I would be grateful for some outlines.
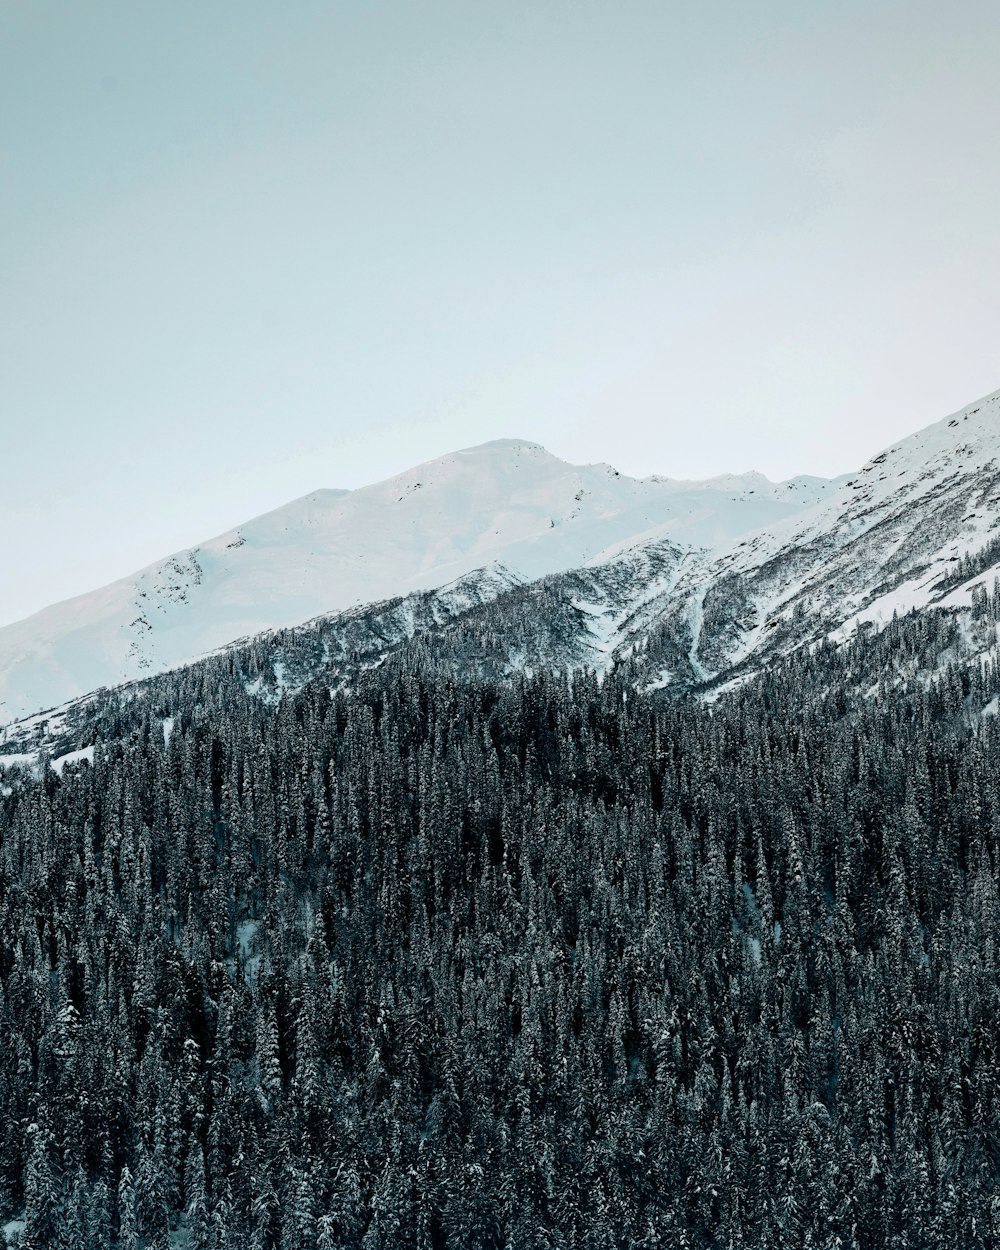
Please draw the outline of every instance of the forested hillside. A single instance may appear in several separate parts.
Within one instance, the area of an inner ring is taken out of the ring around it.
[[[230,656],[156,680],[142,697],[106,698],[95,726],[93,761],[0,773],[0,1218],[25,1218],[24,1248],[193,1246],[201,1250],[633,1248],[990,1247],[1000,1243],[1000,734],[995,666],[941,666],[960,634],[953,615],[924,612],[840,650],[821,647],[708,706],[638,693],[623,676],[455,677],[420,643],[402,649],[345,694],[318,680],[271,703],[250,692]],[[995,631],[997,595],[978,598],[975,622]]]

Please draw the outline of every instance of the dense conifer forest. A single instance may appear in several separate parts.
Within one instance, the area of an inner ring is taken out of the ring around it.
[[[24,1250],[189,1246],[198,1250],[585,1250],[993,1247],[1000,1244],[1000,745],[995,668],[940,665],[960,632],[953,616],[927,611],[838,651],[823,647],[708,704],[636,692],[626,674],[463,679],[421,645],[402,650],[345,692],[318,679],[272,703],[254,695],[232,655],[154,681],[141,697],[107,697],[99,710],[92,761],[0,776],[0,1221],[24,1218]],[[995,629],[997,596],[979,598],[976,619]]]

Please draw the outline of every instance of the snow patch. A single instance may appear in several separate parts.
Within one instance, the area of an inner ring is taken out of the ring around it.
[[[38,751],[34,752],[0,755],[0,769],[15,768],[21,769],[35,765],[38,760]]]
[[[61,775],[66,764],[77,764],[84,760],[93,765],[94,749],[93,745],[67,753],[51,761],[52,769]]]
[[[704,623],[704,599],[708,587],[703,587],[691,597],[689,604],[689,625],[691,637],[691,643],[688,655],[689,663],[693,672],[698,680],[703,682],[711,680],[714,675],[701,663],[698,654]]]
[[[259,929],[259,921],[252,918],[245,918],[237,924],[235,932],[235,948],[237,958],[243,966],[247,983],[252,986],[257,980],[262,957],[257,948],[257,936]],[[236,959],[229,961],[230,974],[235,977]]]

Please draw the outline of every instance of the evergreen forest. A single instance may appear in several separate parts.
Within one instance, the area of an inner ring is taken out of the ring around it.
[[[0,772],[0,1223],[23,1220],[22,1250],[785,1250],[939,1250],[1000,1246],[1000,726],[996,667],[937,664],[959,628],[948,613],[924,612],[838,650],[822,646],[709,702],[638,692],[624,674],[462,675],[422,645],[401,649],[345,690],[317,678],[271,702],[250,692],[240,659],[225,655],[104,699],[92,722],[92,760]],[[976,608],[995,629],[996,595]]]

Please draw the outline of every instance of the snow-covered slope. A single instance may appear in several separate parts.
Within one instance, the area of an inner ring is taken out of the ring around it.
[[[823,637],[842,642],[866,623],[879,629],[899,613],[925,608],[954,609],[964,620],[976,594],[989,590],[1000,572],[1000,391],[898,443],[837,482],[762,483],[750,474],[738,480],[747,492],[781,498],[796,489],[809,505],[782,521],[714,545],[686,545],[675,520],[608,548],[579,568],[544,580],[534,593],[519,596],[513,613],[510,596],[463,624],[464,633],[492,638],[486,670],[589,665],[603,672],[624,664],[631,679],[648,688],[721,686]],[[968,641],[967,654],[1000,657],[1000,639],[978,630]],[[672,486],[688,492],[729,489],[731,478]],[[533,632],[522,623],[524,616],[537,618]]]
[[[0,726],[94,690],[178,666],[249,635],[322,617],[299,661],[302,678],[326,663],[341,681],[408,639],[455,628],[440,652],[479,671],[588,664],[604,671],[625,664],[633,681],[654,688],[722,683],[820,638],[845,639],[864,623],[883,624],[897,611],[934,606],[962,608],[1000,569],[1000,391],[877,454],[854,475],[832,482],[806,477],[775,485],[757,474],[727,475],[704,482],[627,478],[606,465],[572,466],[532,443],[506,439],[444,457],[362,490],[317,492],[121,581],[0,630]]]
[[[771,656],[824,636],[843,640],[865,622],[884,626],[895,613],[933,606],[968,606],[976,586],[991,585],[998,570],[1000,526],[1000,395],[998,391],[887,449],[837,485],[828,498],[795,517],[737,541],[730,550],[691,562],[662,610],[660,625],[673,624],[673,637],[687,636],[686,659],[651,674],[652,681],[703,680],[741,664],[762,665]]]
[[[758,474],[732,475],[702,483],[628,478],[606,465],[572,466],[527,441],[501,440],[431,461],[381,483],[353,491],[321,490],[104,588],[54,606],[0,630],[0,725],[107,685],[116,684],[182,664],[244,636],[419,590],[445,586],[481,568],[484,593],[497,594],[506,586],[587,565],[600,565],[639,543],[668,541],[680,550],[724,551],[742,536],[795,515],[835,489],[822,479],[802,478],[776,485]]]

